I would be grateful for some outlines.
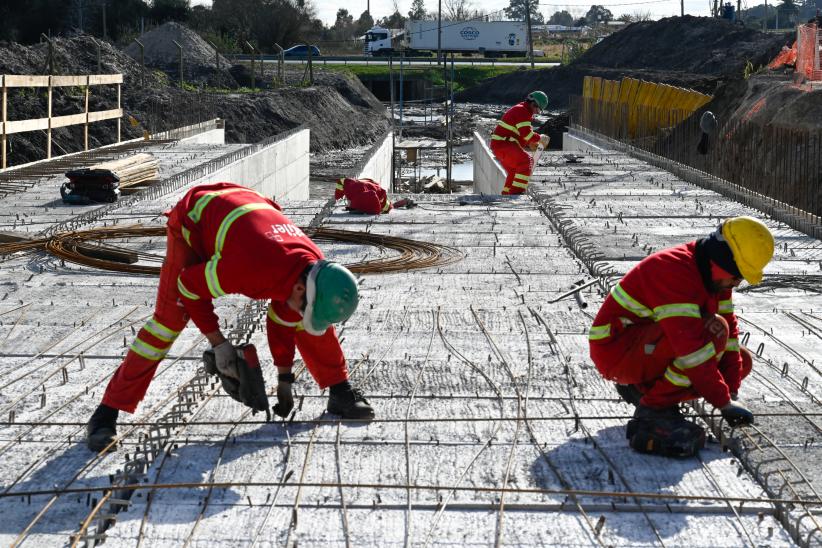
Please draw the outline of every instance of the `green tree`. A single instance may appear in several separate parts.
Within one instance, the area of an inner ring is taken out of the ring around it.
[[[354,34],[359,37],[374,26],[374,20],[368,11],[364,11],[360,16],[354,26]]]
[[[408,13],[408,19],[415,20],[421,20],[426,17],[426,13],[424,4],[424,0],[413,0],[411,7]]]
[[[187,21],[190,11],[190,0],[152,0],[152,4],[148,15],[156,22],[177,21]]]
[[[592,5],[585,16],[586,25],[593,26],[597,24],[603,24],[613,20],[613,13],[602,5]]]
[[[383,18],[378,21],[378,26],[391,29],[399,29],[405,27],[406,19],[399,11],[400,10],[395,10],[394,13],[389,16]]]
[[[544,17],[539,10],[539,0],[510,0],[510,6],[504,9],[506,16],[510,19],[520,21],[525,21],[526,17],[526,6],[530,6],[530,16],[531,24],[544,24]]]
[[[562,10],[554,13],[549,19],[547,23],[554,25],[573,26],[574,22],[574,17],[566,10]]]

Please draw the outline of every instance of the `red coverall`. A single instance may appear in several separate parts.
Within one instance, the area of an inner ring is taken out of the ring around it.
[[[371,179],[364,179],[342,178],[337,182],[335,194],[335,200],[340,200],[343,196],[348,199],[351,208],[364,213],[373,214],[387,213],[393,208],[385,190],[375,181]]]
[[[322,389],[348,379],[347,366],[333,326],[320,337],[311,336],[302,329],[299,315],[285,304],[295,284],[308,265],[323,258],[321,250],[281,212],[277,204],[252,190],[232,183],[216,183],[194,187],[168,212],[166,257],[162,267],[154,315],[143,327],[107,387],[102,401],[106,405],[132,414],[144,396],[157,368],[190,318],[203,334],[218,331],[218,320],[211,300],[226,294],[242,294],[252,299],[270,299],[267,326],[268,343],[276,366],[289,367],[293,364],[295,344],[299,349],[307,368]]]
[[[622,384],[633,384],[644,393],[640,403],[658,409],[702,396],[717,409],[729,403],[731,393],[738,392],[741,380],[751,372],[752,358],[747,349],[739,347],[737,319],[733,312],[732,293],[730,289],[717,293],[709,293],[702,280],[695,257],[696,241],[655,252],[633,267],[612,290],[599,311],[589,332],[590,354],[599,372],[607,379]]]
[[[498,123],[491,137],[490,148],[508,174],[502,191],[503,195],[523,194],[527,189],[532,169],[532,156],[524,150],[529,145],[539,141],[542,136],[532,131],[532,113],[526,102],[521,102],[509,109]]]

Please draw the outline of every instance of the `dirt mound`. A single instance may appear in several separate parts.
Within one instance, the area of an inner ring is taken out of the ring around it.
[[[584,76],[589,75],[612,79],[631,77],[695,89],[711,95],[720,81],[727,79],[741,79],[748,61],[756,66],[764,65],[777,54],[788,39],[787,35],[768,34],[734,25],[724,20],[686,16],[633,24],[607,37],[569,65],[551,69],[523,70],[490,79],[457,95],[458,100],[467,102],[510,103],[522,100],[533,89],[543,89],[549,96],[552,109],[567,109],[569,95],[581,95]]]
[[[592,66],[575,63],[571,65],[545,69],[531,70],[524,69],[489,79],[477,86],[465,90],[457,95],[457,100],[461,102],[492,103],[508,104],[522,101],[528,93],[538,88],[549,95],[549,110],[568,109],[570,96],[581,96],[584,77],[588,75],[617,80],[627,76],[689,88],[709,94],[713,93],[721,77],[714,75],[708,75],[649,70],[615,69]]]
[[[138,38],[144,47],[144,58],[146,66],[160,69],[178,78],[179,74],[179,49],[175,43],[179,43],[183,49],[183,71],[186,79],[205,83],[212,86],[234,88],[239,87],[228,71],[232,64],[225,58],[219,55],[219,69],[215,49],[194,31],[176,22],[168,22],[143,34]],[[125,53],[139,62],[140,56],[140,46],[133,42],[124,49]]]
[[[252,143],[305,123],[311,128],[312,152],[370,144],[389,128],[389,119],[385,107],[354,77],[315,68],[315,85],[309,88],[291,87],[273,91],[221,94],[187,92],[171,84],[168,76],[159,71],[148,70],[145,75],[145,85],[141,85],[142,70],[136,61],[109,44],[101,42],[101,73],[123,73],[122,102],[126,120],[135,119],[138,124],[122,123],[124,140],[141,136],[144,129],[155,132],[189,124],[197,120],[218,117],[226,119],[226,137],[228,142]],[[89,37],[54,40],[55,74],[97,74],[97,43]],[[47,47],[41,44],[28,47],[0,42],[0,74],[46,74]],[[9,92],[9,119],[15,120],[45,117],[47,112],[45,90],[20,89]],[[46,138],[44,131],[10,135],[9,162],[15,165],[43,158]],[[53,111],[54,115],[75,114],[84,110],[84,94],[73,88],[60,88],[54,90]],[[83,144],[82,126],[53,130],[54,154],[81,151]],[[111,86],[91,88],[90,110],[108,110],[116,107],[116,90]],[[89,130],[89,147],[111,143],[115,134],[113,121],[91,124]],[[295,72],[287,81],[295,87],[300,81]]]
[[[635,23],[611,35],[584,53],[575,63],[606,68],[659,70],[711,75],[732,76],[742,76],[746,63],[751,62],[755,67],[766,65],[779,51],[789,38],[784,34],[768,34],[734,24],[724,19],[685,16],[667,18],[659,20]]]

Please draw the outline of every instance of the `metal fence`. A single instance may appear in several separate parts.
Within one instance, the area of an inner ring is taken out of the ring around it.
[[[639,108],[639,116],[664,122],[659,129],[631,134],[628,109],[616,104],[574,97],[571,101],[571,124],[694,169],[705,174],[728,182],[796,209],[794,213],[813,223],[819,223],[822,215],[822,129],[780,127],[771,125],[762,126],[751,122],[725,123],[714,135],[704,136],[699,124],[701,111],[685,117],[680,111],[649,108]]]

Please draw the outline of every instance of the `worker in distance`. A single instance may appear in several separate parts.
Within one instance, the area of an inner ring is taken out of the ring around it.
[[[207,371],[220,377],[225,391],[254,410],[268,412],[266,393],[254,345],[235,346],[220,331],[212,300],[227,294],[240,294],[253,299],[269,300],[266,323],[268,344],[278,375],[276,415],[287,417],[294,407],[292,368],[296,346],[319,388],[329,388],[328,411],[345,419],[371,420],[375,413],[361,392],[349,383],[347,365],[333,325],[346,320],[356,311],[359,298],[356,278],[344,266],[325,260],[322,252],[304,232],[282,213],[279,205],[248,188],[230,182],[194,186],[167,214],[167,252],[161,271],[154,314],[137,335],[126,356],[110,380],[100,403],[87,424],[87,446],[95,452],[110,449],[116,437],[116,422],[120,411],[133,413],[144,396],[159,365],[190,318],[212,346],[204,357]]]
[[[502,192],[503,195],[518,195],[526,192],[533,169],[533,156],[524,150],[536,151],[540,145],[544,148],[548,146],[550,140],[548,136],[538,134],[533,131],[532,122],[533,115],[537,114],[546,109],[548,105],[548,97],[543,91],[534,91],[529,93],[525,100],[515,105],[506,111],[492,133],[490,147],[507,174]]]
[[[638,451],[680,457],[693,456],[704,444],[705,430],[682,416],[678,404],[701,397],[718,409],[731,428],[754,424],[754,414],[737,400],[741,382],[752,370],[752,354],[739,343],[737,318],[734,312],[732,290],[744,280],[753,285],[759,284],[774,252],[774,239],[766,225],[756,219],[744,216],[726,219],[718,229],[706,237],[653,253],[634,266],[613,288],[597,314],[589,331],[590,355],[600,374],[614,383],[621,398],[637,407],[627,429],[630,446]]]

